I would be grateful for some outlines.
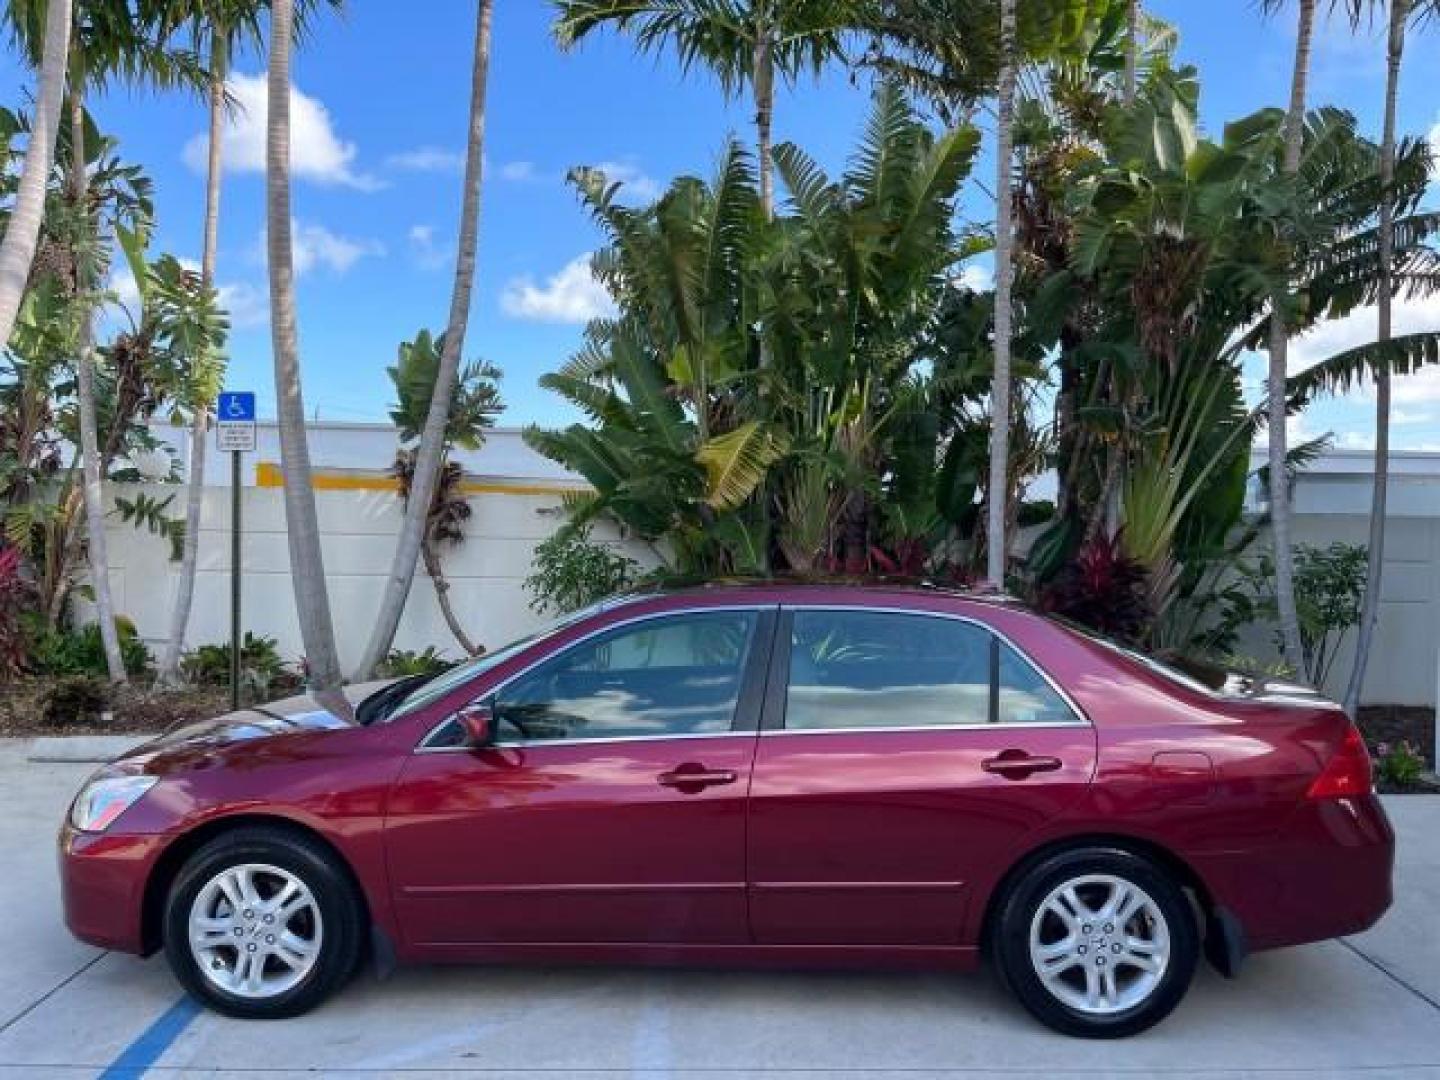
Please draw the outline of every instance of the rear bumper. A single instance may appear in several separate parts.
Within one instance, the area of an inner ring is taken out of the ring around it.
[[[1356,799],[1308,800],[1272,845],[1241,853],[1218,853],[1194,856],[1194,864],[1212,892],[1215,903],[1234,915],[1243,929],[1247,948],[1253,951],[1307,943],[1357,933],[1375,924],[1391,905],[1395,836],[1380,801],[1374,795]]]
[[[81,940],[103,948],[138,954],[146,952],[143,931],[146,883],[168,837],[161,835],[119,835],[82,833],[65,824],[59,837],[59,860],[65,922],[72,934]]]

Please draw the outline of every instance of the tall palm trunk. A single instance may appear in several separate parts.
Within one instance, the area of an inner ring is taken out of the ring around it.
[[[994,368],[992,389],[987,537],[987,581],[996,591],[1004,589],[1006,564],[1006,518],[1010,405],[1013,258],[1012,253],[1012,126],[1016,68],[1016,0],[1001,0],[1001,65],[998,90],[994,332]]]
[[[367,677],[390,650],[421,554],[428,513],[435,493],[444,456],[449,415],[467,331],[474,282],[482,184],[486,102],[493,0],[478,0],[468,139],[455,277],[444,344],[417,457],[411,490],[376,623],[356,671],[357,680]]]
[[[1140,0],[1128,0],[1127,9],[1127,32],[1125,48],[1125,61],[1123,101],[1127,106],[1133,104],[1136,96],[1137,80]]]
[[[41,66],[39,74],[40,92],[11,218],[0,247],[0,348],[8,342],[30,273],[44,212],[47,181],[53,166],[56,141],[61,120],[72,17],[72,0],[50,0],[47,10]]]
[[[101,456],[99,445],[95,389],[92,294],[96,286],[92,252],[81,250],[76,260],[76,291],[81,307],[77,346],[77,403],[89,574],[109,677],[113,683],[125,683],[127,678],[119,643],[110,584]],[[84,118],[84,76],[78,57],[70,58],[70,118],[71,132],[70,195],[84,228],[81,243],[88,246],[96,242],[89,213]]]
[[[1357,713],[1379,614],[1386,529],[1391,398],[1391,374],[1383,364],[1376,370],[1376,438],[1366,586],[1360,620],[1355,660],[1344,696],[1345,709],[1353,719]],[[1410,0],[1391,0],[1387,55],[1387,79],[1381,154],[1382,197],[1379,227],[1379,250],[1381,285],[1378,301],[1378,341],[1389,342],[1392,332],[1391,264],[1394,238],[1394,204],[1389,190],[1394,180],[1396,145],[1396,119],[1399,83]]]
[[[192,608],[199,553],[199,538],[203,505],[209,403],[196,401],[193,410],[188,475],[184,541],[177,592],[173,607],[167,643],[160,666],[159,676],[161,683],[173,683],[178,676],[180,658]],[[226,65],[222,28],[216,26],[211,44],[207,180],[201,266],[202,285],[207,291],[214,286],[221,187],[222,134],[225,103],[224,85]]]
[[[760,196],[762,211],[768,220],[774,217],[774,174],[772,128],[774,103],[774,81],[773,44],[768,27],[762,23],[757,29],[753,58],[753,83]]]
[[[301,634],[308,663],[312,693],[327,707],[349,712],[340,689],[342,678],[336,649],[311,476],[298,355],[290,188],[290,56],[293,26],[293,0],[273,0],[267,95],[268,105],[266,158],[267,244],[278,421],[291,573]]]
[[[1271,525],[1274,546],[1277,606],[1284,652],[1297,675],[1303,670],[1301,636],[1295,599],[1290,492],[1286,473],[1287,437],[1286,427],[1287,403],[1286,386],[1289,330],[1285,313],[1288,298],[1277,294],[1272,310],[1269,344],[1268,397],[1268,460]],[[1288,176],[1298,172],[1302,153],[1306,97],[1316,0],[1300,0],[1298,31],[1290,101],[1285,123],[1283,169]]]

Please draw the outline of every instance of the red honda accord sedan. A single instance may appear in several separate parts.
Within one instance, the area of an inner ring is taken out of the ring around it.
[[[1338,707],[1297,687],[1204,682],[1011,604],[934,589],[774,585],[720,586],[618,598],[442,675],[352,689],[356,720],[339,719],[302,698],[174,731],[100,770],[77,795],[60,840],[67,925],[85,942],[145,955],[163,947],[180,982],[212,1008],[242,1018],[295,1016],[337,990],[361,962],[561,962],[971,967],[987,955],[1023,1006],[1065,1034],[1114,1038],[1161,1020],[1183,997],[1201,955],[1230,975],[1247,952],[1351,934],[1372,925],[1390,905],[1393,833],[1374,793],[1365,745]]]

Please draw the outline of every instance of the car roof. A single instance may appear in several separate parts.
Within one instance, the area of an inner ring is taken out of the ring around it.
[[[1025,610],[1024,602],[1010,595],[988,590],[969,589],[922,579],[902,577],[808,577],[777,575],[769,577],[733,577],[696,580],[669,580],[643,586],[614,596],[601,605],[606,608],[637,601],[700,595],[708,596],[727,595],[745,596],[755,593],[763,593],[769,596],[779,593],[798,599],[807,595],[831,597],[837,591],[857,590],[870,594],[898,595],[919,598],[945,598]]]

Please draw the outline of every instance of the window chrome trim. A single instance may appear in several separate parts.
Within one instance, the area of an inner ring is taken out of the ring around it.
[[[1038,663],[1006,634],[994,626],[972,616],[940,611],[889,606],[781,603],[782,611],[794,613],[812,611],[874,613],[945,619],[965,623],[985,631],[1010,648],[1017,658],[1038,675],[1057,695],[1074,716],[1072,721],[1027,724],[1014,722],[976,723],[948,725],[881,725],[850,728],[788,728],[784,726],[762,730],[762,734],[851,733],[898,731],[1000,730],[1021,728],[1042,729],[1093,727],[1093,721],[1068,692]],[[791,648],[790,643],[777,642],[777,648]]]
[[[778,608],[778,604],[702,605],[647,613],[600,627],[575,639],[557,652],[552,652],[521,669],[489,689],[483,697],[491,697],[556,657],[599,636],[662,618],[716,612],[750,612],[759,617]],[[756,729],[731,730],[712,732],[616,736],[598,736],[587,738],[519,740],[493,743],[484,748],[509,749],[543,746],[576,745],[599,743],[667,741],[677,739],[705,739],[738,736],[755,736]],[[473,747],[431,746],[430,741],[455,719],[453,712],[428,730],[414,749],[415,753],[475,752]],[[742,672],[751,659],[748,651],[755,649],[759,623],[752,633]],[[612,607],[595,613],[600,616]],[[741,706],[737,695],[736,710]]]

